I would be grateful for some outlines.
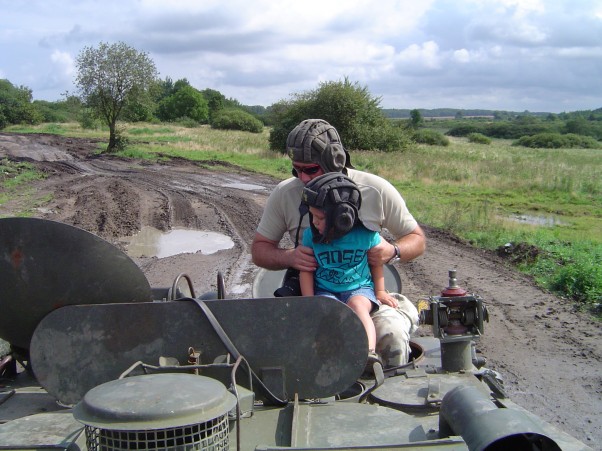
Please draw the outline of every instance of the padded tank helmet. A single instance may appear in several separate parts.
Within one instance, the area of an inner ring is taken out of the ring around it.
[[[326,121],[321,119],[307,119],[298,124],[289,134],[287,138],[286,147],[288,154],[294,162],[305,163],[314,163],[319,165],[325,173],[334,172],[341,172],[347,167],[353,168],[350,161],[350,156],[347,150],[343,146],[341,139],[336,129]]]
[[[319,232],[313,223],[313,217],[310,211],[310,226],[312,230],[314,243],[327,243],[348,233],[359,222],[359,210],[361,206],[361,194],[356,184],[348,177],[340,173],[328,173],[315,178],[304,187],[302,194],[302,202],[309,207],[314,207],[326,212],[326,225],[324,235]]]

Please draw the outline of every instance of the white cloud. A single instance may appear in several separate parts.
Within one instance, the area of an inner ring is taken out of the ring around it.
[[[76,70],[74,60],[71,55],[67,52],[60,51],[58,50],[54,50],[51,55],[50,58],[59,72],[67,76],[73,76]]]
[[[317,88],[318,82],[342,79],[345,75],[365,86],[388,107],[411,108],[454,106],[501,109],[557,111],[573,104],[577,110],[602,107],[599,83],[602,47],[602,11],[599,0],[394,0],[304,1],[224,0],[104,0],[30,0],[26,2],[1,0],[3,25],[0,34],[0,75],[15,84],[31,87],[34,97],[57,101],[61,92],[73,90],[74,58],[84,46],[121,41],[150,54],[162,77],[186,78],[198,89],[213,88],[244,103],[268,105],[291,94]]]
[[[471,60],[469,51],[465,49],[460,49],[453,52],[453,58],[457,61],[461,63],[467,63]]]
[[[429,41],[420,45],[416,44],[412,44],[403,50],[398,55],[398,61],[404,66],[414,65],[431,69],[438,69],[440,66],[439,46],[433,41]]]

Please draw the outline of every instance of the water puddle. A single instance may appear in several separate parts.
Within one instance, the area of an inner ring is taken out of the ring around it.
[[[222,185],[224,187],[232,188],[250,191],[255,190],[265,190],[266,188],[262,186],[258,185],[241,183],[231,183]]]
[[[566,225],[570,224],[560,219],[559,217],[551,215],[543,215],[521,214],[515,214],[511,215],[509,219],[515,222],[531,225],[550,227],[557,226]]]
[[[131,257],[154,257],[163,258],[184,253],[194,253],[200,251],[205,255],[212,254],[220,250],[233,248],[234,244],[230,237],[216,232],[185,229],[174,229],[168,232],[163,232],[152,227],[143,227],[139,233],[132,237],[127,246],[127,254]]]

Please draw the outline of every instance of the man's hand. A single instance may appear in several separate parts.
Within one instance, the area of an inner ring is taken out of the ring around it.
[[[395,254],[395,250],[394,246],[383,239],[381,239],[381,242],[377,245],[371,248],[368,252],[368,261],[371,266],[378,266],[386,264]]]
[[[386,291],[376,291],[375,293],[377,298],[381,303],[389,306],[395,308],[397,308],[399,304],[397,299]]]
[[[292,261],[289,267],[293,267],[301,271],[305,271],[312,272],[317,268],[317,263],[312,248],[301,245],[298,245],[294,250],[292,254]]]
[[[426,248],[426,238],[420,226],[416,226],[414,230],[408,234],[396,240],[395,243],[399,249],[399,257],[402,262],[407,262],[423,254]],[[371,265],[378,265],[386,264],[395,254],[395,247],[381,238],[381,242],[376,246],[370,249],[368,253],[368,260]]]
[[[317,263],[314,257],[313,250],[308,247],[300,245],[293,249],[282,249],[278,247],[278,241],[269,240],[257,232],[252,243],[251,251],[253,263],[260,267],[272,270],[278,270],[290,268],[294,268],[303,271],[313,272],[317,267]]]

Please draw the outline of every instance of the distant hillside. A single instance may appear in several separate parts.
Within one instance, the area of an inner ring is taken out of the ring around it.
[[[514,112],[494,110],[476,109],[464,109],[442,108],[435,109],[418,109],[418,110],[423,118],[438,118],[473,117],[513,116],[520,114],[527,114],[535,116],[546,116],[551,113],[545,112]],[[410,117],[411,109],[381,109],[386,117],[396,119],[406,119]]]

